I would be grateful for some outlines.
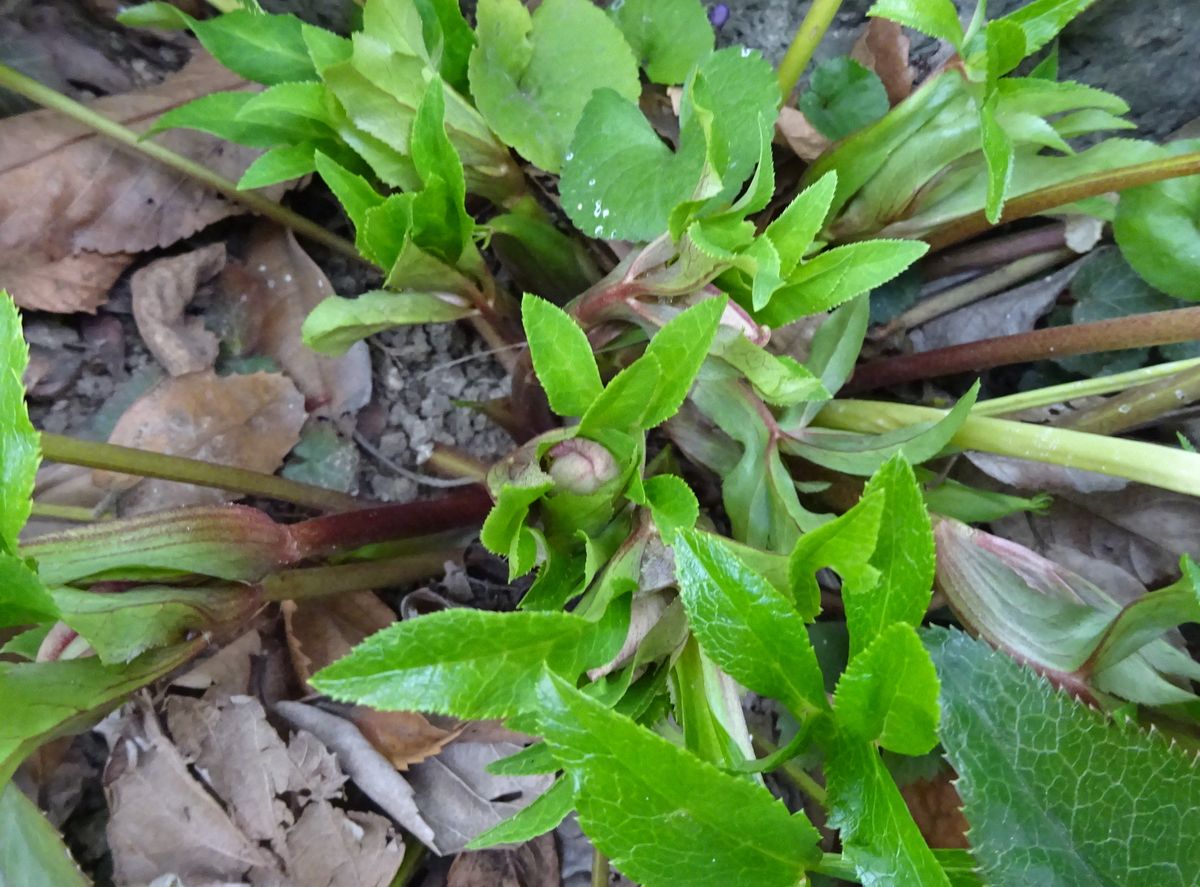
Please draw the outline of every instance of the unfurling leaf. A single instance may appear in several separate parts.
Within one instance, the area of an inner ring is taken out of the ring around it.
[[[791,814],[761,786],[728,774],[588,697],[554,675],[546,675],[538,686],[538,725],[553,753],[577,784],[576,801],[581,826],[598,848],[628,877],[656,887],[727,887],[731,884],[752,884],[756,887],[793,887],[819,857],[817,832],[801,813]]]

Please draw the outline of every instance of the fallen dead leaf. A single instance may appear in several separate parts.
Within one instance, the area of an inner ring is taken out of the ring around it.
[[[262,222],[254,228],[243,263],[231,263],[219,279],[226,311],[242,310],[250,350],[272,357],[304,395],[309,413],[334,417],[359,410],[369,402],[372,388],[369,354],[365,343],[356,343],[345,355],[336,358],[319,355],[303,344],[300,332],[304,319],[317,304],[334,293],[327,277],[299,244],[291,232],[273,223]]]
[[[116,734],[105,777],[110,803],[109,835],[117,884],[141,884],[170,875],[187,885],[217,882],[266,887],[387,887],[399,867],[403,851],[388,820],[374,814],[345,810],[331,802],[345,802],[341,786],[346,781],[331,752],[309,733],[296,733],[286,745],[267,721],[261,705],[251,697],[228,696],[210,689],[201,700],[177,696],[168,698],[168,721],[174,742],[161,729],[152,711],[137,710],[109,729],[109,736]]]
[[[137,252],[171,245],[216,221],[243,211],[241,207],[198,183],[105,138],[55,111],[36,111],[0,120],[0,156],[5,159],[0,175],[0,275],[19,306],[50,311],[94,311],[105,300],[109,288]],[[163,112],[204,94],[248,86],[204,52],[198,51],[189,65],[152,89],[100,98],[88,107],[139,132],[145,130]],[[235,181],[259,153],[195,131],[179,129],[156,138],[159,143]],[[261,192],[275,199],[287,189],[284,183]]]
[[[195,296],[200,285],[212,279],[225,265],[226,257],[224,243],[216,243],[191,252],[154,261],[134,273],[130,280],[133,313],[139,332],[148,348],[171,376],[178,376],[210,369],[213,365],[219,350],[219,342],[216,336],[205,328],[201,317],[185,315],[185,309]]]
[[[456,857],[447,874],[446,887],[560,887],[561,877],[558,855],[553,835],[548,832],[527,843],[515,847],[463,852]]]
[[[235,695],[247,693],[249,689],[252,658],[263,653],[262,639],[257,630],[251,630],[217,650],[214,654],[197,662],[194,666],[170,682],[173,687],[189,690],[212,691],[214,695]]]
[[[166,379],[137,399],[118,421],[108,440],[112,443],[167,454],[185,456],[217,464],[269,473],[274,472],[297,441],[306,417],[301,396],[291,381],[280,374],[260,373],[221,377],[210,371]],[[138,514],[182,505],[222,502],[228,498],[224,491],[152,479],[141,479],[105,471],[95,471],[95,482],[103,489],[125,491],[120,505],[124,514]]]
[[[438,756],[412,766],[406,777],[415,793],[417,808],[435,834],[434,850],[443,855],[460,852],[474,837],[524,808],[549,788],[555,778],[551,775],[514,777],[493,775],[485,770],[488,764],[522,750],[525,745],[512,742],[465,742],[461,738],[444,748]]]
[[[346,715],[358,728],[365,738],[398,770],[405,771],[412,765],[439,753],[445,746],[459,736],[464,729],[462,725],[446,729],[431,724],[424,715],[415,712],[378,711],[356,705]]]
[[[802,112],[785,104],[780,110],[776,123],[776,141],[782,141],[801,159],[807,161],[815,160],[831,146],[832,142],[809,122]]]
[[[851,57],[876,73],[882,81],[888,96],[889,103],[894,106],[908,97],[912,89],[915,73],[909,62],[910,41],[900,24],[883,18],[872,18],[851,51]]]

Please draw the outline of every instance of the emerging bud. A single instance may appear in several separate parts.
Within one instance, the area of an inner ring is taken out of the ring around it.
[[[581,495],[595,494],[606,484],[616,479],[621,471],[608,449],[593,441],[574,437],[556,445],[547,453],[551,460],[548,471],[560,490]]]

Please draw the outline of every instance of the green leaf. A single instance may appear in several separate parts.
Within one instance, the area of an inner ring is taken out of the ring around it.
[[[1025,34],[1027,55],[1036,52],[1056,37],[1067,24],[1093,4],[1096,0],[1032,0],[1034,1],[997,20],[1019,26]]]
[[[542,742],[535,742],[516,753],[488,764],[485,769],[493,775],[510,776],[534,775],[557,772],[560,768],[546,744]]]
[[[443,80],[464,96],[469,93],[468,72],[469,57],[476,43],[474,33],[464,17],[460,3],[455,0],[414,0],[422,20],[424,43]]]
[[[887,113],[890,107],[886,89],[877,74],[848,56],[837,56],[820,63],[811,74],[808,88],[799,98],[798,106],[808,120],[826,136],[835,141],[880,119]]]
[[[425,26],[416,3],[412,0],[369,0],[364,4],[362,32],[374,40],[380,41],[398,54],[410,56],[428,61],[429,57],[424,38]]]
[[[359,249],[364,252],[363,236],[368,211],[382,204],[385,200],[366,179],[352,172],[324,153],[317,151],[314,156],[316,170],[342,206],[355,228]]]
[[[878,572],[870,563],[880,531],[885,504],[885,492],[874,490],[867,493],[850,509],[838,517],[802,535],[789,556],[788,569],[789,584],[798,609],[806,618],[814,619],[820,610],[820,589],[816,580],[817,570],[831,568],[841,577],[843,596],[852,587],[867,592],[874,588],[879,578]]]
[[[645,504],[651,509],[652,517],[661,537],[669,542],[677,531],[682,529],[689,530],[694,527],[699,515],[699,505],[694,493],[685,481],[676,475],[665,474],[652,477],[643,482]]]
[[[648,427],[647,418],[661,380],[667,370],[654,355],[645,354],[610,380],[601,394],[591,405],[579,423],[579,435],[586,437],[596,437],[606,428],[629,430]]]
[[[710,349],[726,305],[725,298],[715,297],[706,299],[682,311],[668,322],[655,334],[644,354],[657,359],[664,370],[643,426],[649,428],[660,424],[678,411],[689,391],[702,364]]]
[[[527,197],[518,203],[514,211],[490,217],[482,227],[491,234],[490,244],[506,268],[510,270],[517,285],[560,304],[564,304],[596,282],[599,276],[591,259],[580,242],[560,231],[532,197]]]
[[[922,621],[930,600],[935,570],[935,547],[930,520],[926,511],[922,494],[911,467],[902,456],[896,455],[884,464],[869,481],[863,496],[877,491],[883,496],[884,504],[870,564],[880,573],[879,585],[867,594],[865,589],[850,588],[850,595],[844,595],[853,649],[863,649],[892,624],[901,622],[916,626]]]
[[[584,331],[566,312],[549,302],[528,293],[523,296],[521,307],[522,320],[528,342],[533,366],[553,410],[560,416],[582,416],[599,396],[603,387],[591,346]]]
[[[957,10],[952,0],[876,0],[867,15],[886,18],[950,44],[962,52],[964,34]]]
[[[822,227],[837,187],[837,172],[831,170],[798,194],[783,212],[766,227],[764,234],[775,246],[781,261],[781,272],[785,277],[792,274]]]
[[[4,841],[0,843],[0,884],[16,886],[22,885],[53,885],[57,887],[90,887],[91,882],[84,876],[73,860],[60,835],[38,808],[15,784],[10,782],[0,788],[0,834],[4,834]]]
[[[469,718],[507,717],[532,711],[534,689],[543,667],[574,679],[586,664],[588,638],[596,632],[594,624],[573,614],[538,612],[492,612],[455,608],[399,622],[369,637],[348,655],[312,676],[311,685],[332,697],[385,710],[419,710]]]
[[[1172,296],[1191,301],[1200,301],[1200,290],[1196,285],[1200,267],[1200,177],[1190,175],[1122,191],[1113,226],[1114,235],[1127,261],[1142,278],[1153,287]],[[1163,148],[1162,157],[1170,157],[1200,149],[1200,139],[1172,142]]]
[[[802,317],[831,309],[892,279],[926,253],[928,246],[921,242],[901,240],[872,240],[838,247],[821,253],[797,268],[765,309],[756,314],[756,318],[772,328],[783,326]]]
[[[626,0],[613,8],[612,15],[630,45],[651,82],[668,85],[682,84],[693,67],[713,51],[714,34],[704,6],[697,0]]]
[[[34,479],[40,460],[39,438],[28,417],[22,377],[28,362],[28,348],[23,338],[20,316],[12,299],[6,291],[0,290],[0,552],[16,553],[19,533],[31,513]]]
[[[560,778],[544,793],[514,815],[478,835],[466,845],[466,850],[478,850],[505,844],[523,844],[556,828],[574,809],[576,803],[570,779]]]
[[[670,214],[675,207],[694,196],[705,162],[705,140],[692,136],[684,140],[676,154],[660,138],[635,102],[609,89],[597,90],[585,107],[565,160],[559,185],[564,210],[578,229],[589,236],[648,241],[667,231]]]
[[[804,401],[825,400],[831,396],[818,379],[805,367],[786,355],[776,355],[749,341],[739,330],[721,330],[712,353],[740,371],[764,400],[771,404],[785,406]]]
[[[913,626],[898,621],[890,625],[877,635],[866,648],[852,658],[838,682],[834,697],[835,712],[840,727],[860,741],[879,743],[882,747],[899,754],[918,756],[930,752],[938,742],[936,732],[939,718],[938,699],[939,685],[934,667]]]
[[[336,356],[344,353],[354,343],[373,334],[403,325],[449,322],[473,315],[476,310],[457,297],[445,294],[411,292],[397,293],[384,290],[374,290],[351,299],[334,296],[326,298],[306,317],[301,330],[303,342],[309,347],[321,353]]]
[[[173,128],[187,128],[209,133],[223,139],[252,147],[268,148],[304,135],[286,123],[269,123],[239,119],[239,112],[260,93],[224,91],[205,95],[163,113],[146,133],[147,137]]]
[[[223,65],[246,79],[267,85],[298,81],[315,80],[317,76],[301,32],[302,20],[291,14],[259,14],[244,10],[237,10],[208,19],[196,20],[168,3],[149,3],[130,11],[142,22],[152,13],[162,22],[173,18],[179,27],[189,28],[204,47]]]
[[[410,150],[414,165],[423,183],[423,190],[413,199],[413,239],[416,244],[452,265],[458,262],[472,235],[474,223],[465,208],[466,187],[462,162],[445,129],[445,88],[440,78],[434,77],[426,89],[413,122]]]
[[[996,224],[999,219],[1011,180],[1014,157],[1013,145],[1001,124],[996,120],[996,106],[998,102],[998,96],[994,96],[980,110],[980,127],[983,150],[988,172],[987,182],[986,217],[991,224]]]
[[[1200,805],[1200,785],[1193,753],[1152,733],[1146,734],[1131,721],[1114,721],[1051,687],[1041,676],[959,632],[935,628],[924,635],[942,684],[941,742],[959,777],[956,785],[970,823],[972,850],[988,885],[1067,885],[1141,882],[1160,879],[1184,885],[1200,881],[1200,826],[1187,813]]]
[[[864,341],[869,319],[869,297],[863,296],[844,304],[833,312],[821,324],[813,338],[807,366],[821,381],[825,389],[832,394],[837,392],[852,374]],[[801,427],[807,424],[819,411],[823,404],[813,403],[805,406],[797,418]]]
[[[469,67],[471,88],[479,110],[495,132],[531,162],[549,172],[559,171],[585,107],[597,89],[610,89],[630,101],[636,101],[640,91],[636,60],[617,27],[603,12],[585,0],[545,0],[531,16],[519,0],[482,0],[478,6],[478,44],[472,52]]]
[[[20,664],[0,662],[0,706],[6,714],[0,721],[0,784],[7,782],[23,759],[46,740],[82,730],[123,701],[128,694],[179,667],[203,648],[205,641],[194,641],[187,644],[147,653],[127,665],[106,665],[96,658]]]
[[[680,591],[692,630],[706,654],[733,678],[755,692],[781,701],[798,717],[827,709],[822,675],[803,618],[789,600],[765,579],[751,570],[715,535],[688,530],[678,532],[672,545]]]
[[[824,743],[827,757],[825,765],[831,826],[840,829],[844,856],[852,862],[862,884],[895,887],[949,887],[950,881],[923,838],[891,776],[873,746],[850,735],[836,734]]]
[[[310,142],[271,148],[253,161],[240,178],[237,184],[238,190],[249,190],[264,187],[299,178],[315,171],[314,146]]]
[[[801,813],[792,815],[760,785],[726,773],[576,691],[571,685],[551,675],[538,684],[540,730],[557,758],[576,781],[580,827],[628,878],[657,887],[727,887],[733,883],[758,887],[793,887],[819,858],[817,832]]]
[[[33,624],[58,619],[58,609],[53,599],[36,574],[25,561],[6,551],[0,551],[0,626],[16,626]]]

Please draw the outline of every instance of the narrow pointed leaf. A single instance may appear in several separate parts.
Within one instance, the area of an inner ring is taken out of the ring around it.
[[[535,371],[553,410],[561,416],[582,416],[601,393],[603,387],[591,346],[581,327],[565,311],[545,300],[527,293],[522,300],[522,319]]]

